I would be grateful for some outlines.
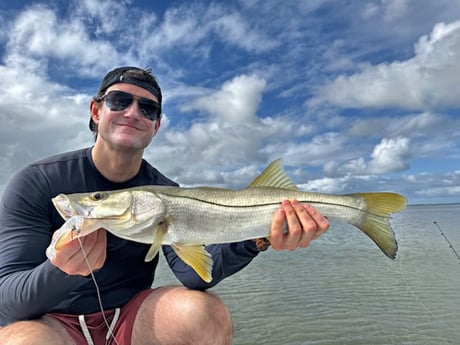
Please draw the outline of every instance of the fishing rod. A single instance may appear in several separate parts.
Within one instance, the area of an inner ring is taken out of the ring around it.
[[[441,228],[436,221],[433,222],[439,230],[441,234],[445,239],[448,243],[449,244],[449,248],[451,249],[458,259],[460,264],[460,256],[444,232]]]

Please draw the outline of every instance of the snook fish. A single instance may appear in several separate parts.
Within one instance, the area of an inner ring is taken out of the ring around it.
[[[50,246],[52,251],[78,236],[85,236],[98,229],[103,228],[121,238],[152,245],[144,260],[152,260],[162,245],[170,245],[181,259],[193,268],[206,283],[212,281],[212,259],[203,246],[207,244],[235,242],[267,236],[274,213],[284,199],[296,199],[300,202],[311,204],[328,219],[355,225],[374,241],[386,256],[393,259],[396,255],[397,245],[390,223],[390,213],[402,211],[406,204],[406,199],[397,193],[362,193],[343,195],[335,195],[300,191],[284,172],[279,159],[270,164],[247,188],[239,190],[205,187],[189,188],[149,185],[114,191],[59,195],[51,200],[61,216],[72,224],[65,224]]]

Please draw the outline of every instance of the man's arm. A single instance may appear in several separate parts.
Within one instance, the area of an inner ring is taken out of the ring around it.
[[[0,325],[4,325],[10,322],[38,317],[58,306],[60,301],[68,298],[69,292],[81,284],[86,282],[87,278],[79,276],[69,276],[54,266],[46,259],[45,251],[51,240],[50,202],[47,190],[47,184],[45,180],[40,174],[29,167],[18,173],[9,184],[5,190],[0,205]]]

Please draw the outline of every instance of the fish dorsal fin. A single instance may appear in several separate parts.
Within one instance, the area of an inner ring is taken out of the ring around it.
[[[279,158],[270,163],[261,174],[254,179],[249,185],[249,188],[264,187],[270,187],[287,189],[295,191],[298,191],[298,188],[293,182],[286,174],[282,167],[281,162],[281,158]]]
[[[180,259],[193,268],[193,269],[205,282],[210,283],[212,280],[212,272],[213,260],[210,254],[206,250],[203,245],[184,246],[178,243],[176,243],[171,245],[171,246]]]

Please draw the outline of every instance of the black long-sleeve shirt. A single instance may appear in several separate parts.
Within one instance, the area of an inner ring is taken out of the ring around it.
[[[115,183],[108,180],[96,169],[91,157],[91,147],[81,150],[60,154],[28,165],[14,176],[4,191],[0,205],[0,325],[5,325],[15,321],[37,318],[49,312],[57,312],[73,314],[85,314],[99,311],[99,306],[94,283],[90,277],[68,275],[50,263],[45,254],[46,249],[49,245],[53,234],[64,222],[52,204],[51,199],[62,192],[66,194],[97,191],[114,190],[143,185],[177,185],[143,160],[139,173],[130,180],[123,183]],[[151,287],[158,262],[158,256],[150,262],[143,261],[150,245],[123,240],[107,232],[107,257],[103,268],[94,273],[100,289],[103,307],[108,310],[124,304],[140,291]],[[187,265],[181,261],[170,247],[163,245],[163,252],[171,268],[176,276],[187,288],[203,290],[213,286],[226,277],[242,269],[257,255],[258,251],[251,240],[237,243],[212,245],[206,247],[214,259],[212,283],[206,283]]]

